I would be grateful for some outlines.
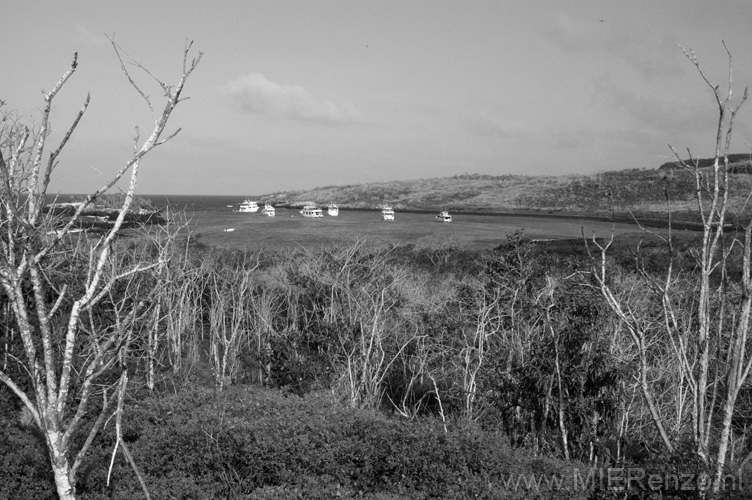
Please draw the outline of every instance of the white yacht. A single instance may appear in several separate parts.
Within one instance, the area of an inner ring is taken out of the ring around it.
[[[338,216],[338,210],[339,210],[337,205],[333,203],[330,203],[328,207],[328,215],[331,216]]]
[[[452,220],[452,216],[447,212],[449,211],[443,211],[438,215],[436,216],[436,220],[440,222],[451,222]]]
[[[393,209],[388,206],[384,206],[381,213],[382,215],[382,219],[388,221],[393,221],[395,213]]]
[[[275,216],[276,211],[274,207],[270,203],[266,203],[261,211],[261,213],[267,216],[271,217]]]
[[[238,210],[235,212],[253,213],[257,212],[259,209],[258,203],[247,199],[241,203]]]
[[[303,208],[300,212],[303,217],[314,218],[323,218],[323,213],[321,208],[312,203],[306,203]]]

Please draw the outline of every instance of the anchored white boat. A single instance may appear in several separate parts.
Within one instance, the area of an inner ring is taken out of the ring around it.
[[[276,211],[274,207],[269,203],[265,203],[264,207],[261,211],[261,213],[267,216],[271,217],[275,216]]]
[[[388,221],[393,221],[395,213],[393,209],[388,206],[386,206],[382,208],[382,219]]]
[[[447,212],[449,211],[443,211],[438,215],[436,216],[436,220],[440,222],[451,222],[452,220],[452,216]]]
[[[303,208],[300,212],[303,217],[314,218],[323,218],[323,213],[321,208],[312,203],[306,203]]]
[[[338,210],[339,210],[337,205],[333,203],[330,203],[328,207],[328,215],[331,216],[338,216]]]
[[[241,203],[238,210],[235,212],[253,213],[257,212],[259,209],[258,203],[247,199]]]

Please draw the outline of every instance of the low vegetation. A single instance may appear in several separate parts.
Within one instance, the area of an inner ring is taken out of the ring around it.
[[[486,433],[468,426],[444,432],[436,419],[407,422],[370,412],[342,407],[327,393],[310,394],[302,398],[276,391],[238,385],[219,393],[210,389],[184,388],[177,394],[162,393],[138,396],[122,423],[123,437],[129,444],[153,498],[227,498],[262,499],[310,498],[325,500],[333,498],[406,499],[437,498],[524,498],[537,488],[521,483],[515,492],[517,477],[535,471],[562,478],[571,487],[573,474],[571,465],[555,458],[544,458],[514,451],[503,436]],[[91,449],[91,458],[77,487],[81,498],[131,499],[144,496],[127,461],[120,455],[108,470],[115,439],[106,433]],[[5,464],[10,479],[0,487],[0,492],[20,498],[43,498],[51,496],[52,488],[45,476],[40,447],[17,432],[10,432],[8,444],[15,444],[20,462]],[[542,498],[554,498],[554,493],[542,491]],[[588,498],[585,491],[568,498]]]
[[[142,494],[139,479],[121,452],[110,465],[118,434],[126,445],[152,498],[506,498],[602,498],[617,497],[614,484],[582,479],[592,470],[635,468],[655,474],[699,474],[706,469],[684,447],[690,443],[679,397],[684,387],[673,382],[679,374],[667,351],[650,359],[651,371],[666,385],[659,404],[679,445],[672,454],[665,454],[638,393],[638,353],[590,277],[590,260],[583,245],[541,247],[517,233],[492,252],[472,252],[459,247],[380,246],[366,241],[346,247],[257,254],[192,246],[174,254],[161,276],[146,278],[143,286],[161,290],[151,307],[128,328],[132,338],[104,377],[115,381],[128,372],[130,383],[120,429],[110,420],[90,448],[77,476],[79,498],[133,498]],[[0,445],[5,481],[0,491],[42,499],[54,491],[41,440],[23,407],[3,389]],[[622,242],[609,258],[619,293],[650,285],[634,268],[631,242]],[[746,388],[734,422],[737,465],[749,448],[746,422],[751,394]],[[657,277],[665,266],[660,240],[646,238],[644,270]],[[21,376],[13,359],[21,354],[19,341],[5,328],[5,369],[13,376]],[[690,240],[685,249],[677,248],[676,262],[689,284],[695,271]],[[150,243],[122,240],[131,256],[148,255]],[[659,311],[659,297],[640,304],[645,315]],[[661,494],[693,499],[668,487]],[[101,321],[117,312],[105,306]],[[730,484],[728,494],[737,494],[738,483]],[[528,485],[534,476],[543,485]]]
[[[263,197],[275,200],[275,204],[298,204],[307,198],[323,204],[335,199],[341,207],[356,208],[374,208],[387,203],[400,210],[447,210],[470,212],[513,212],[599,216],[631,219],[634,215],[642,219],[666,219],[668,199],[675,221],[698,222],[695,179],[690,171],[678,169],[630,169],[586,175],[537,176],[503,175],[498,176],[467,174],[452,177],[355,185],[321,187],[309,191],[274,193]],[[733,202],[741,205],[752,188],[752,177],[749,173],[732,170],[729,194]],[[706,165],[704,158],[700,163]]]

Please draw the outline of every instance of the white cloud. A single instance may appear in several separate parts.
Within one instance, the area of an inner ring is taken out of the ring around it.
[[[298,85],[280,84],[269,80],[262,73],[252,73],[231,81],[228,85],[229,93],[246,111],[275,118],[309,122],[318,122],[332,125],[359,122],[360,116],[356,109],[349,104],[345,103],[338,104],[331,101],[323,101],[315,99],[308,90]]]

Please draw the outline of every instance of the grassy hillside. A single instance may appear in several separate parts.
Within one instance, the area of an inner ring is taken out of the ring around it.
[[[297,206],[308,200],[324,205],[333,202],[344,208],[374,209],[387,204],[398,210],[420,210],[437,211],[443,209],[468,212],[513,212],[609,216],[613,211],[618,215],[626,216],[630,213],[643,217],[662,218],[666,213],[666,193],[669,198],[674,216],[678,219],[692,219],[696,208],[694,178],[684,170],[653,170],[629,169],[588,175],[542,176],[504,175],[500,176],[469,174],[441,178],[336,186],[319,187],[308,191],[292,191],[268,194],[264,198],[278,205]],[[734,204],[740,207],[752,187],[752,175],[733,172],[730,195]]]
[[[741,169],[750,169],[752,166],[752,156],[748,153],[743,153],[739,154],[732,154],[728,155],[729,166],[732,170]],[[696,163],[699,168],[708,168],[714,166],[714,158],[705,158],[703,159],[695,159]],[[663,163],[659,168],[659,170],[670,170],[679,169],[682,167],[675,161]],[[692,164],[693,162],[685,160],[688,164]]]

